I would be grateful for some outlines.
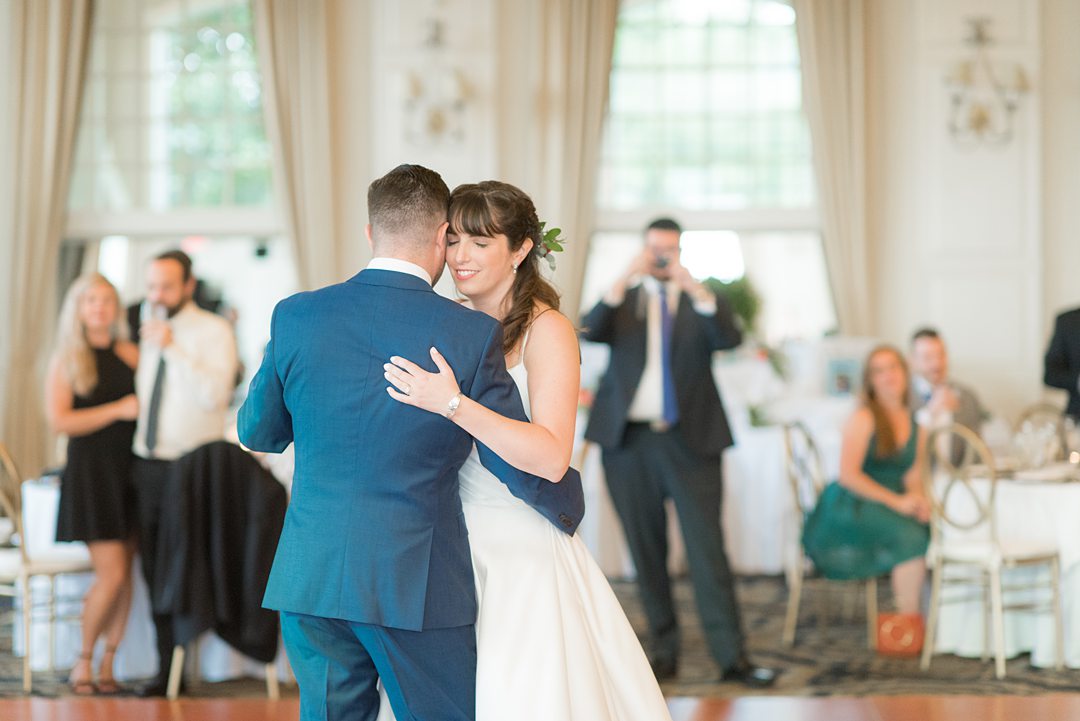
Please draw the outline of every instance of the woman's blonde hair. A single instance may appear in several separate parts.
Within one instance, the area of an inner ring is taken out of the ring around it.
[[[59,320],[54,355],[63,373],[70,383],[75,394],[86,397],[98,384],[98,371],[93,351],[87,339],[84,325],[80,317],[80,308],[84,295],[91,289],[99,285],[106,286],[111,292],[116,303],[117,313],[111,329],[112,341],[127,339],[127,333],[122,317],[119,294],[110,281],[101,274],[95,272],[85,274],[77,278],[68,289],[62,305]]]

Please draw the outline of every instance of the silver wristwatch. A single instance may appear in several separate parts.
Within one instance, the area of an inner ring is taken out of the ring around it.
[[[453,397],[452,397],[448,403],[447,410],[443,413],[444,417],[449,419],[453,417],[459,406],[463,395],[460,391]]]

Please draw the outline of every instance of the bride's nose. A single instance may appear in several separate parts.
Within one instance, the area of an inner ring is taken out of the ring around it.
[[[453,260],[455,263],[460,264],[468,260],[468,253],[466,249],[466,243],[462,241],[448,249],[448,260]]]

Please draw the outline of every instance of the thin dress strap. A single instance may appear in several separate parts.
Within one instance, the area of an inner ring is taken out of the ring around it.
[[[531,325],[527,328],[523,337],[519,354],[519,363],[524,361],[525,352],[530,332],[531,332]]]
[[[519,363],[524,363],[525,351],[529,336],[533,325],[539,317],[545,313],[554,309],[549,307],[537,314],[537,315],[530,323],[523,336],[519,354]]]

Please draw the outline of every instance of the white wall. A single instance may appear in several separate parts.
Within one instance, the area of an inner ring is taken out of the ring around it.
[[[1080,56],[1071,32],[1079,26],[1080,6],[1073,0],[925,0],[911,3],[869,0],[868,24],[869,216],[879,333],[888,340],[902,344],[918,325],[936,325],[949,340],[955,375],[973,384],[993,410],[1008,416],[1043,396],[1041,360],[1049,321],[1048,309],[1080,299],[1080,291],[1067,268],[1077,269],[1078,250],[1067,234],[1077,224],[1069,199],[1080,180],[1077,127]],[[950,65],[967,56],[965,17],[990,16],[995,58],[1024,65],[1034,87],[1017,112],[1015,137],[1006,147],[960,150],[946,131],[948,99],[943,79]]]
[[[1042,37],[1042,55],[1043,191],[1045,280],[1044,299],[1046,311],[1043,328],[1049,334],[1053,315],[1063,309],[1080,305],[1080,42],[1076,39],[1080,28],[1080,3],[1076,0],[1043,0]]]

